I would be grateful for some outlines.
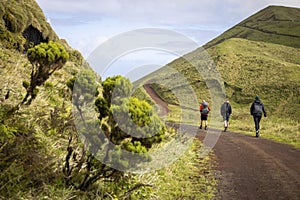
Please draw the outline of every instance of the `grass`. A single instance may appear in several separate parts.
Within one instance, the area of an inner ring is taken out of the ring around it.
[[[272,117],[268,117],[266,118],[262,118],[260,125],[261,127],[260,133],[262,138],[270,139],[274,141],[286,144],[291,145],[297,148],[300,148],[300,123],[292,120],[282,118]],[[234,119],[230,120],[230,131],[247,134],[250,135],[255,135],[255,129],[253,120],[252,116],[247,116],[243,118],[245,119]]]
[[[153,191],[154,195],[156,195],[158,199],[212,199],[216,193],[216,181],[214,177],[213,172],[211,167],[212,165],[210,156],[206,156],[205,158],[199,160],[199,156],[200,142],[196,139],[193,144],[187,151],[184,156],[183,156],[176,161],[170,166],[166,168],[160,170],[156,172],[156,178],[157,176],[156,185],[159,187],[155,187]]]

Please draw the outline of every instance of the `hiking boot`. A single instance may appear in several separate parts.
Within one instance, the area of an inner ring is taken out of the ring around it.
[[[224,132],[228,131],[227,130],[227,127],[224,127]]]
[[[259,131],[256,131],[256,137],[259,137],[260,133],[259,135]]]
[[[207,126],[206,125],[204,129],[207,130]]]
[[[201,126],[200,124],[199,129],[202,129],[202,125]]]

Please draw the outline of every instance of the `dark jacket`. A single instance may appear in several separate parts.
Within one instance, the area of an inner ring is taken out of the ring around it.
[[[222,116],[224,117],[228,115],[228,116],[231,115],[232,111],[232,110],[231,106],[229,102],[224,102],[221,107],[220,111]]]
[[[250,108],[250,114],[254,116],[262,116],[262,114],[264,114],[264,118],[265,116],[266,118],[267,114],[265,110],[264,105],[260,100],[255,100],[252,104]],[[256,106],[261,107],[262,111],[263,112],[256,112]]]

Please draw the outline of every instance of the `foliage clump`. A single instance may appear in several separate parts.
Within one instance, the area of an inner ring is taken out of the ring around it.
[[[26,103],[30,104],[32,100],[36,97],[37,93],[37,86],[43,85],[48,78],[56,71],[60,69],[64,66],[70,56],[63,46],[56,42],[51,41],[48,43],[42,43],[28,50],[27,55],[29,61],[31,62],[32,66],[31,76],[30,81],[30,85],[26,84],[23,84],[26,89],[26,95],[21,103]],[[29,96],[31,98],[28,100]]]

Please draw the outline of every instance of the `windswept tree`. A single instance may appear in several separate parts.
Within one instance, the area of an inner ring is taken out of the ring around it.
[[[131,162],[126,159],[127,155],[118,154],[118,159],[113,160],[115,155],[111,155],[110,148],[107,148],[106,157],[112,159],[107,163],[114,162],[114,163],[119,162],[120,169],[134,167],[139,162],[147,161],[149,158],[147,153],[154,143],[159,143],[163,140],[166,129],[165,125],[161,121],[158,116],[152,108],[146,101],[142,101],[134,97],[130,97],[132,92],[132,86],[129,80],[120,76],[108,77],[102,84],[103,90],[103,97],[97,97],[95,104],[99,113],[99,117],[105,137],[109,139],[114,146],[124,150],[123,152],[131,152],[131,156],[136,157]],[[110,127],[104,128],[106,123]]]
[[[26,89],[27,93],[22,102],[22,104],[27,103],[25,104],[30,104],[32,100],[36,97],[38,91],[36,87],[43,85],[48,78],[56,71],[60,69],[64,66],[67,61],[69,57],[68,53],[62,45],[56,42],[51,41],[48,43],[42,43],[34,47],[29,49],[27,53],[28,60],[31,62],[32,66],[31,76],[30,83],[24,82],[23,81],[23,85]]]
[[[102,88],[100,89],[96,82],[96,76],[89,70],[84,70],[74,78],[69,80],[67,84],[73,93],[73,103],[79,112],[73,112],[77,130],[84,142],[82,150],[76,150],[72,144],[72,137],[70,137],[65,166],[63,171],[66,177],[66,183],[77,187],[82,190],[86,190],[98,181],[109,182],[114,181],[118,182],[122,178],[124,178],[124,171],[134,169],[140,164],[145,164],[151,160],[149,152],[153,145],[162,142],[166,132],[166,128],[153,109],[146,101],[142,101],[131,96],[132,92],[132,85],[129,80],[123,77],[119,76],[110,77],[101,83]],[[136,188],[144,186],[142,183],[135,187]],[[77,153],[82,151],[81,155]],[[99,93],[96,89],[99,88]]]

